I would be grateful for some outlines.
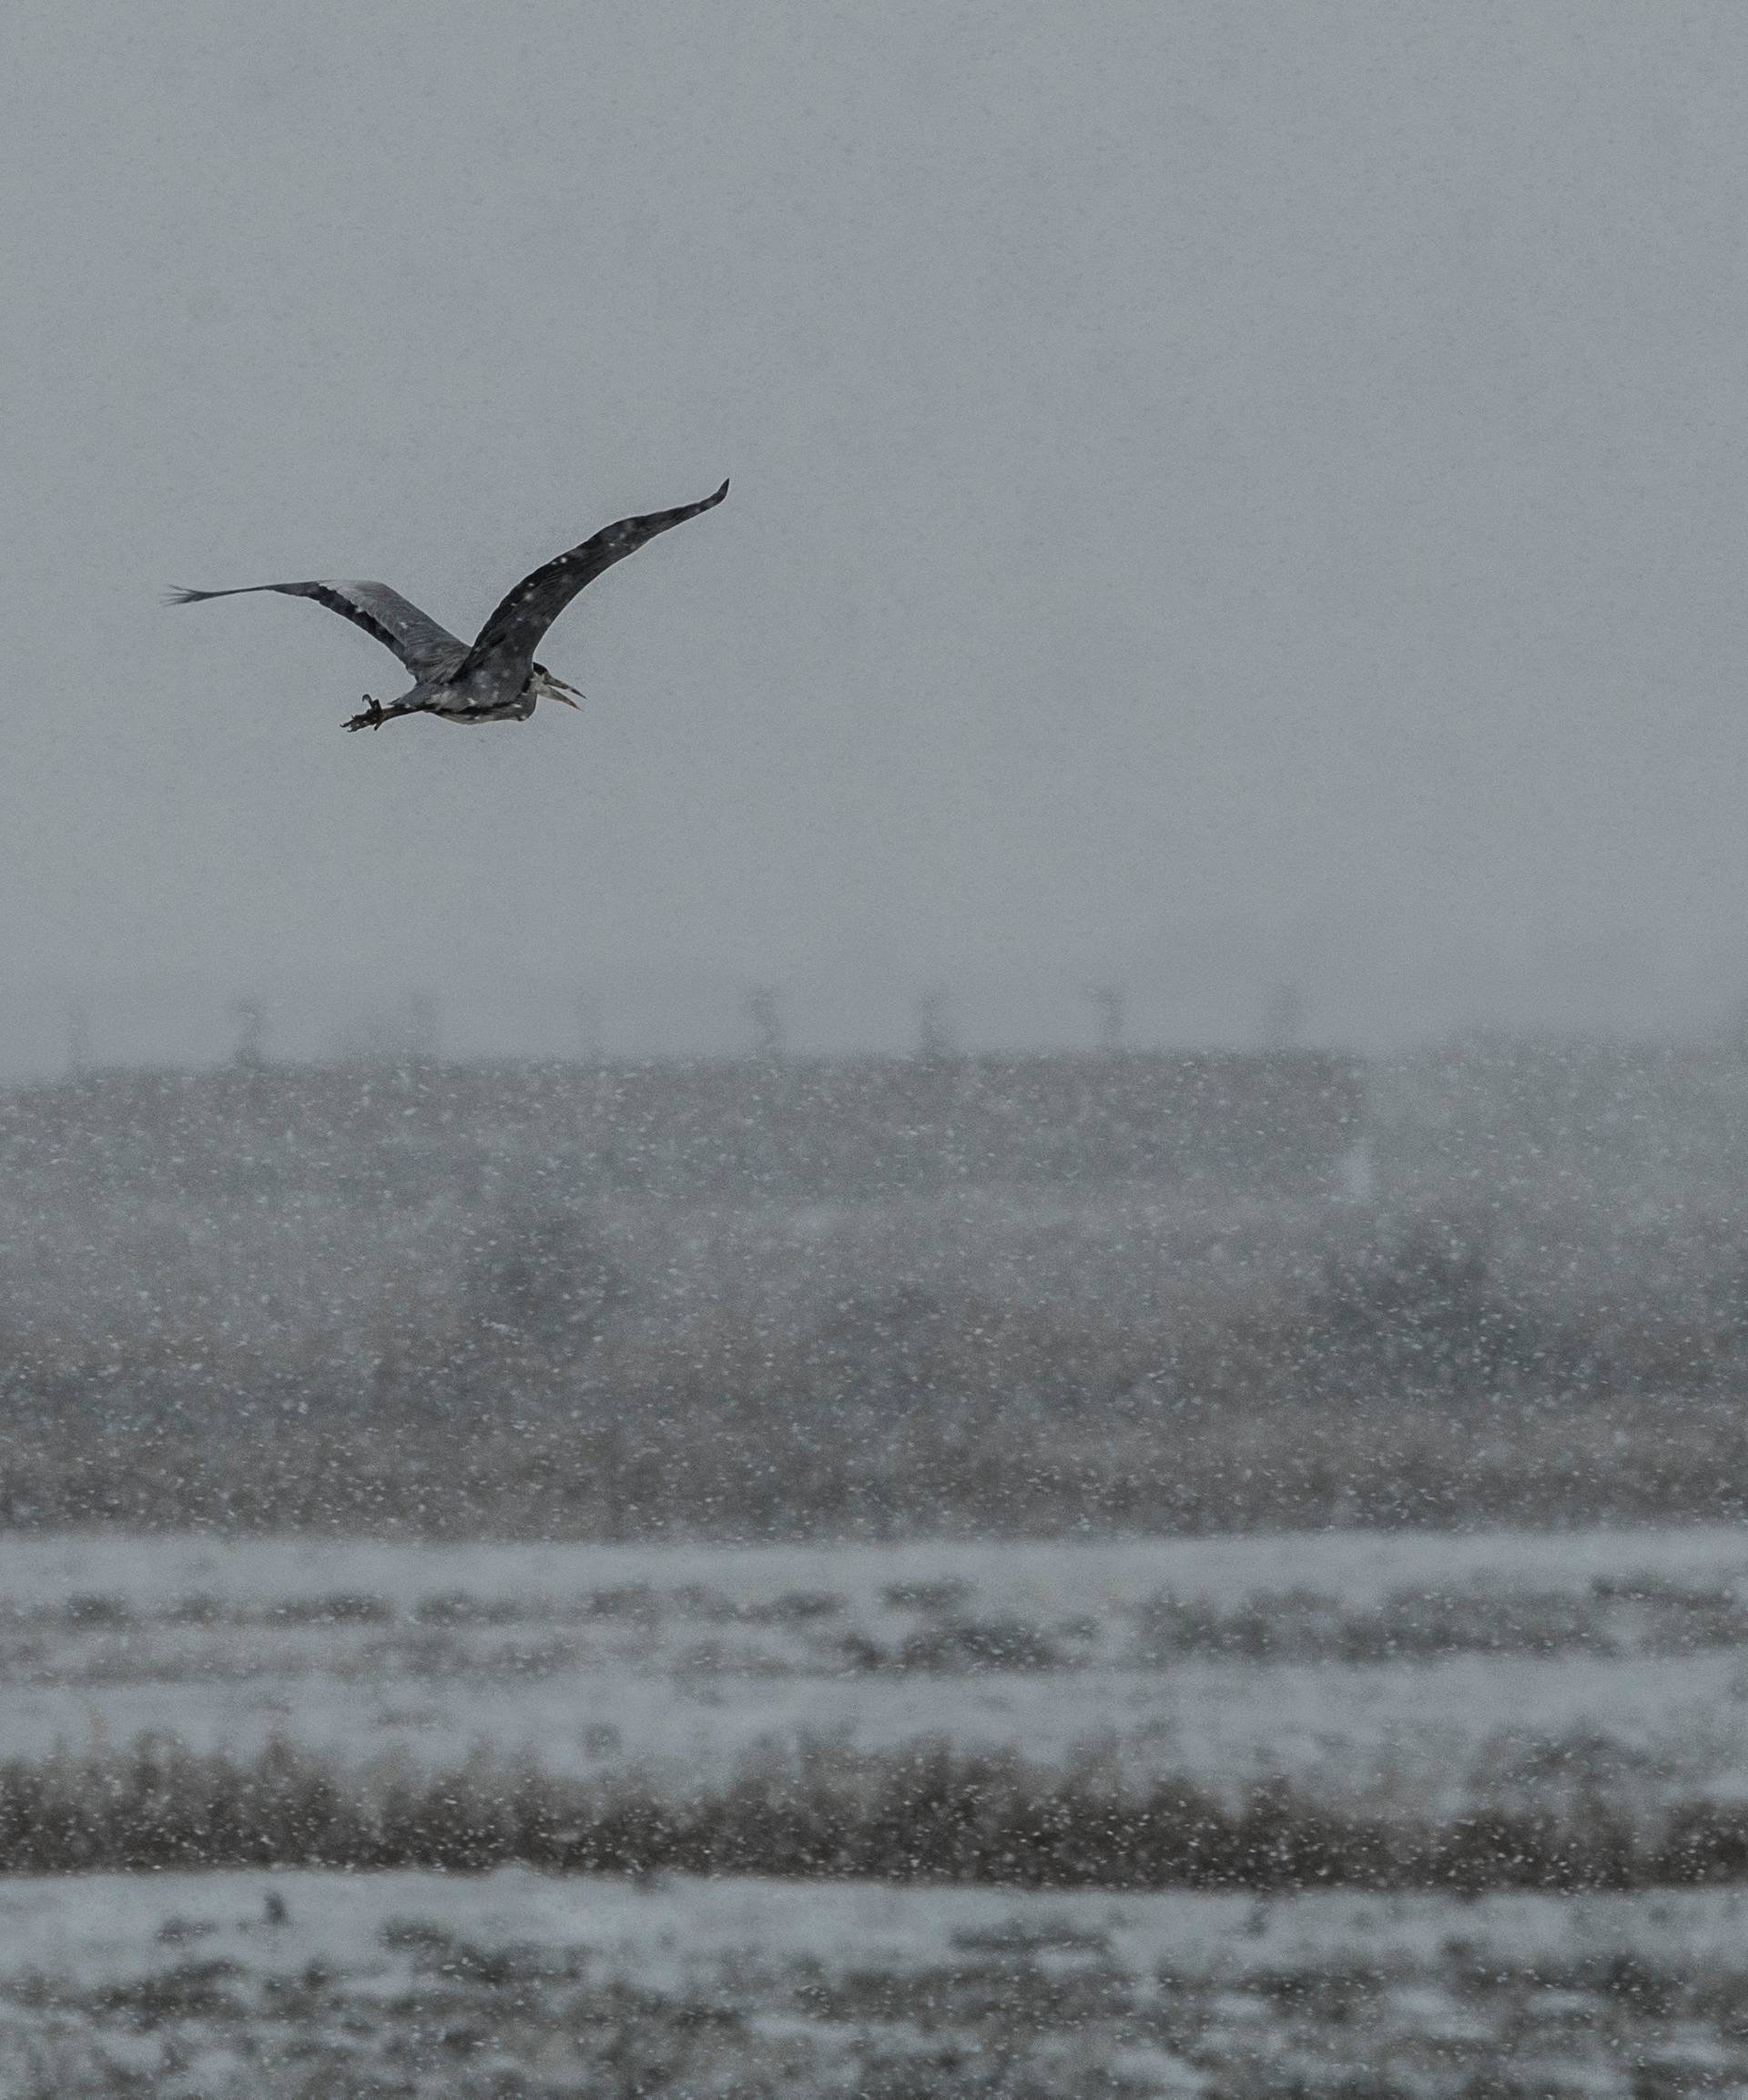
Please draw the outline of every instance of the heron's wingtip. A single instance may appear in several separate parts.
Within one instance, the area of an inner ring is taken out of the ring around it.
[[[164,592],[161,602],[168,606],[185,604],[198,602],[213,594],[202,591],[178,586],[169,586]]]
[[[730,482],[726,477],[721,485],[708,500],[711,505],[717,504],[724,501],[728,492]]]

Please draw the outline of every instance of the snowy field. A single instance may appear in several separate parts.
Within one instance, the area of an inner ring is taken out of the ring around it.
[[[14,2100],[150,2094],[232,2100],[352,2095],[758,2095],[786,2096],[1260,2095],[1681,2095],[1748,2090],[1748,1900],[1734,1892],[1633,1898],[1290,1898],[1047,1896],[661,1879],[639,1884],[508,1871],[487,1876],[230,1873],[71,1877],[0,1884],[0,2095]]]
[[[0,1537],[0,1759],[120,1750],[145,1730],[244,1759],[277,1736],[343,1770],[492,1774],[500,1760],[585,1778],[638,1774],[681,1798],[804,1740],[851,1751],[946,1741],[1011,1747],[1032,1763],[1193,1779],[1226,1796],[1283,1773],[1312,1798],[1428,1815],[1496,1805],[1584,1816],[1748,1799],[1748,1533],[1698,1527],[1624,1531],[824,1547],[462,1546],[103,1536]],[[1653,1888],[1629,1894],[1190,1894],[543,1873],[512,1867],[491,1874],[238,1871],[0,1878],[0,2100],[137,2095],[195,2096],[678,2095],[1254,2095],[1748,2094],[1748,1887]]]
[[[1718,1528],[1458,1536],[1349,1534],[1182,1541],[809,1547],[462,1546],[88,1537],[0,1538],[0,1758],[124,1746],[147,1731],[248,1759],[276,1736],[350,1766],[384,1760],[450,1769],[481,1750],[568,1776],[637,1770],[675,1787],[720,1782],[757,1750],[809,1738],[874,1751],[940,1737],[964,1748],[1005,1746],[1041,1764],[1095,1755],[1137,1780],[1182,1775],[1218,1792],[1280,1775],[1318,1796],[1446,1812],[1478,1800],[1522,1805],[1580,1786],[1630,1804],[1748,1798],[1748,1534]]]

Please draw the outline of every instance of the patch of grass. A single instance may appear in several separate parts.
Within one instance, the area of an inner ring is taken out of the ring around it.
[[[126,1599],[107,1594],[76,1594],[67,1598],[60,1610],[61,1620],[69,1628],[81,1630],[121,1628],[132,1623],[133,1612]]]
[[[1109,1953],[1110,1933],[1076,1924],[1071,1918],[1015,1918],[985,1927],[962,1929],[950,1934],[949,1943],[960,1952],[978,1953],[1034,1953],[1045,1949],[1099,1954]]]
[[[659,1617],[662,1609],[661,1594],[654,1586],[645,1583],[634,1583],[595,1590],[588,1598],[585,1607],[585,1616],[610,1619],[625,1618],[650,1621]]]
[[[842,1667],[852,1671],[915,1671],[949,1674],[985,1671],[1047,1671],[1069,1666],[1072,1660],[1043,1629],[1018,1618],[972,1619],[935,1615],[896,1644],[883,1643],[858,1628],[846,1633],[835,1644]]]
[[[394,1608],[384,1598],[367,1594],[340,1593],[330,1596],[284,1601],[273,1607],[269,1617],[278,1623],[330,1625],[378,1625],[391,1622],[395,1617]]]
[[[944,1614],[959,1612],[971,1597],[971,1586],[966,1579],[954,1578],[932,1581],[910,1581],[887,1585],[882,1591],[882,1602],[890,1608]]]
[[[943,1618],[905,1638],[896,1659],[899,1668],[929,1671],[1044,1671],[1064,1668],[1063,1651],[1039,1628],[1018,1618],[967,1619]]]
[[[447,1592],[423,1598],[416,1604],[413,1616],[421,1624],[444,1626],[507,1624],[525,1616],[525,1608],[513,1600],[481,1600],[462,1592]]]
[[[1748,1617],[1728,1590],[1664,1583],[1650,1578],[1603,1578],[1581,1591],[1526,1589],[1483,1580],[1435,1590],[1398,1588],[1375,1606],[1347,1606],[1336,1598],[1305,1589],[1255,1593],[1228,1610],[1204,1598],[1181,1598],[1164,1592],[1133,1607],[1133,1659],[1143,1667],[1163,1668],[1194,1658],[1254,1662],[1415,1663],[1457,1655],[1678,1655],[1748,1644]]]
[[[239,1964],[222,1957],[180,1963],[169,1969],[126,1983],[108,1985],[96,1995],[100,2009],[127,2015],[138,2025],[148,2030],[189,2017],[208,2018],[236,2014],[242,2009],[229,1987],[245,1973]]]
[[[742,1608],[739,1616],[748,1624],[798,1625],[840,1614],[846,1608],[846,1598],[833,1591],[788,1591],[767,1604],[750,1604]]]

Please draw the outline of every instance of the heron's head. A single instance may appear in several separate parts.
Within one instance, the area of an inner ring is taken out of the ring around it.
[[[586,696],[557,678],[544,666],[536,664],[533,667],[536,699],[554,700],[574,708]]]

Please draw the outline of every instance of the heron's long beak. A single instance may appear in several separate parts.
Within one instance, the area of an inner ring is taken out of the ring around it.
[[[554,683],[549,683],[546,692],[546,696],[580,711],[577,700],[569,696],[567,693],[558,690]]]
[[[543,668],[541,675],[547,695],[574,708],[586,695]]]

